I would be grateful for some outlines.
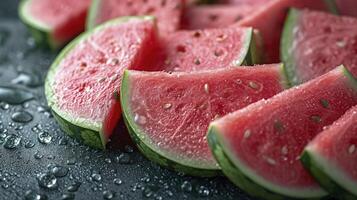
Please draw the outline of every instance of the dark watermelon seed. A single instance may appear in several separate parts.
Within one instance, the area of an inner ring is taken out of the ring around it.
[[[321,123],[322,121],[321,117],[317,115],[314,115],[310,117],[311,120],[316,123]]]
[[[114,99],[118,101],[120,100],[120,95],[118,91],[116,90],[113,94]]]
[[[284,127],[283,123],[279,120],[275,120],[274,125],[274,129],[278,132],[280,133],[284,131]]]
[[[243,17],[239,15],[235,18],[235,22],[240,21],[242,18]]]
[[[163,105],[163,108],[166,110],[170,109],[172,106],[172,104],[171,103],[167,103]]]
[[[151,14],[155,12],[155,8],[153,7],[149,7],[146,13],[149,14]]]
[[[196,58],[194,61],[194,64],[199,65],[201,64],[200,60]]]
[[[201,35],[202,34],[198,31],[195,31],[193,34],[194,37],[199,38]]]
[[[209,14],[209,20],[214,21],[216,21],[219,17],[219,16],[215,14],[211,14],[210,16]]]
[[[328,100],[324,99],[321,99],[320,101],[321,105],[325,108],[329,108],[329,104]]]
[[[223,55],[224,53],[224,51],[222,50],[215,50],[214,55],[217,57],[219,57]]]
[[[222,34],[218,36],[217,39],[218,42],[222,42],[228,37],[226,35]]]
[[[186,52],[186,47],[182,45],[178,45],[176,48],[177,52],[184,53]]]

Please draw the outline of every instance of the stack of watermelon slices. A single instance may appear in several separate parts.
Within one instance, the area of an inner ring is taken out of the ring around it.
[[[68,2],[68,7],[52,8],[42,16],[39,11],[53,0],[27,0],[22,2],[20,9],[21,17],[30,27],[37,40],[54,48],[60,47],[84,29],[86,17],[88,31],[73,41],[63,50],[50,68],[46,83],[46,96],[56,119],[65,132],[90,146],[103,149],[122,115],[132,138],[145,156],[163,166],[192,175],[213,176],[223,172],[232,182],[251,195],[265,199],[304,198],[321,198],[329,193],[335,195],[341,193],[346,198],[354,198],[356,183],[356,132],[354,124],[357,101],[356,41],[357,33],[353,27],[357,25],[357,19],[335,16],[325,11],[337,12],[336,5],[345,13],[354,15],[348,7],[355,3],[330,0],[270,0],[249,1],[245,0],[227,1],[220,5],[197,5],[179,0],[149,0],[143,1],[95,0],[90,6],[88,1]],[[280,38],[282,64],[256,64],[278,62]],[[307,8],[326,12],[294,9],[288,12],[289,7]],[[341,156],[331,149],[344,152]],[[155,16],[127,16],[148,14]],[[54,17],[60,11],[61,15],[58,19]],[[286,17],[285,29],[283,24]]]

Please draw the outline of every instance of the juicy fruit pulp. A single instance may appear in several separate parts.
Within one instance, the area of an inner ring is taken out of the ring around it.
[[[179,31],[162,38],[162,46],[160,58],[156,64],[157,68],[170,72],[179,71],[184,71],[188,72],[224,68],[231,66],[239,66],[243,64],[252,64],[258,62],[259,58],[255,51],[255,42],[252,28],[230,27],[231,28],[219,29],[212,29],[192,31]]]
[[[73,129],[69,128],[65,125],[74,125],[85,130],[87,134],[92,133],[90,138],[101,137],[103,145],[88,141],[87,137],[83,138],[82,132],[80,130],[81,138],[88,144],[102,149],[120,117],[120,104],[116,98],[121,81],[122,74],[125,69],[145,69],[144,59],[150,56],[156,36],[156,27],[154,19],[150,17],[128,17],[115,20],[107,23],[83,35],[67,46],[53,64],[49,72],[46,83],[46,94],[49,104],[61,123],[66,132],[73,136],[79,134]]]
[[[315,78],[331,70],[336,66],[343,64],[354,74],[357,72],[357,59],[356,55],[357,51],[357,18],[341,17],[321,12],[304,10],[291,10],[285,24],[282,42],[282,59],[286,65],[287,73],[289,78],[295,85]]]
[[[303,8],[307,8],[317,10],[329,10],[329,6],[326,2],[332,1],[330,0],[274,0],[267,3],[261,6],[257,7],[257,10],[251,15],[245,18],[237,23],[238,25],[243,26],[252,27],[260,31],[262,35],[264,43],[264,49],[266,52],[265,58],[266,62],[277,62],[279,59],[279,47],[282,28],[283,30],[283,25],[287,12],[290,7]]]
[[[170,33],[175,31],[179,28],[182,11],[184,5],[183,0],[148,0],[144,2],[143,1],[123,0],[94,0],[92,5],[87,23],[87,27],[90,29],[97,25],[114,18],[122,16],[145,15],[151,15],[156,17],[158,22],[158,26],[160,33]]]
[[[198,29],[215,28],[224,28],[229,26],[243,19],[244,17],[249,15],[254,7],[246,5],[239,6],[223,5],[204,5],[200,6],[196,6],[188,7],[185,11],[182,24],[182,29],[194,30]]]
[[[287,90],[267,100],[263,100],[211,123],[209,131],[208,140],[224,173],[236,184],[252,195],[267,199],[278,199],[280,195],[297,198],[317,198],[326,194],[305,170],[300,162],[299,157],[307,143],[323,130],[323,127],[332,123],[342,115],[352,106],[357,104],[357,97],[356,82],[343,66],[325,75],[313,80],[298,87]]]
[[[328,191],[337,197],[343,196],[346,199],[354,199],[357,195],[356,189],[357,181],[357,139],[357,107],[352,107],[347,113],[328,128],[317,136],[305,149],[302,160],[305,165],[319,182]]]
[[[55,48],[60,47],[82,32],[84,29],[87,13],[91,0],[60,0],[62,1],[54,0],[28,0],[22,2],[20,8],[20,16],[25,23],[30,27],[34,37],[38,43],[47,43],[50,47]]]
[[[219,170],[211,154],[205,136],[208,125],[214,119],[246,106],[263,98],[268,98],[283,90],[283,80],[281,76],[283,68],[281,64],[253,67],[229,68],[211,71],[181,73],[149,72],[126,71],[123,80],[121,92],[121,101],[127,124],[132,130],[132,135],[145,155],[163,165],[168,165],[163,158],[177,164],[169,167],[191,174],[202,175],[211,175],[213,170]],[[160,155],[162,159],[158,159],[145,149]]]

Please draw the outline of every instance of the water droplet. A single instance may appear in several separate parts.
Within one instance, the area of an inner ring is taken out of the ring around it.
[[[97,182],[101,181],[102,179],[101,175],[96,173],[93,173],[91,176],[92,180],[93,180]]]
[[[10,105],[6,103],[2,102],[0,104],[0,108],[3,110],[8,110],[10,107]]]
[[[135,114],[134,119],[134,121],[142,125],[146,124],[147,120],[145,116],[140,116],[142,115]]]
[[[219,34],[216,40],[219,42],[223,42],[227,37],[227,35],[221,34],[220,36]]]
[[[201,63],[201,61],[197,58],[195,59],[194,60],[194,64],[196,65],[200,65]]]
[[[29,190],[25,192],[25,194],[24,199],[27,200],[46,200],[48,199],[46,195],[43,195],[36,192],[32,190]]]
[[[21,137],[15,134],[11,134],[7,136],[4,143],[4,147],[7,149],[14,149],[18,147],[21,141]]]
[[[59,165],[55,166],[54,166],[50,168],[50,172],[56,177],[64,177],[68,174],[69,170],[68,168],[63,166],[57,166]]]
[[[68,165],[75,165],[76,163],[76,159],[75,158],[71,158],[67,160],[66,163]]]
[[[80,182],[76,182],[71,185],[67,187],[67,191],[72,192],[77,192],[81,184]]]
[[[11,117],[11,118],[14,122],[23,123],[27,123],[31,121],[32,121],[33,117],[29,112],[25,111],[21,111],[19,112],[15,112]]]
[[[45,174],[39,174],[37,178],[39,186],[44,188],[51,189],[57,189],[58,187],[57,179],[53,174],[47,173],[43,173]]]
[[[38,151],[36,151],[34,155],[34,158],[38,160],[43,158],[43,155]]]
[[[286,145],[282,147],[281,152],[283,155],[287,155],[288,153],[288,147]]]
[[[131,164],[132,162],[130,155],[127,153],[121,153],[119,156],[115,157],[115,161],[120,164]]]
[[[266,160],[268,164],[272,165],[276,165],[277,164],[275,160],[269,157],[265,157],[264,159]]]
[[[349,154],[353,154],[356,150],[356,146],[355,145],[351,145],[350,147],[349,145],[348,152]]]
[[[187,192],[191,192],[192,190],[192,184],[188,181],[184,181],[181,186],[182,191]]]
[[[43,144],[50,144],[52,141],[52,136],[50,135],[51,134],[45,131],[40,131],[42,132],[38,133],[38,141]]]
[[[107,190],[103,192],[103,198],[109,200],[114,198],[115,194],[115,193],[109,190]]]
[[[121,185],[122,184],[122,180],[118,178],[115,178],[113,181],[113,183],[117,185]]]
[[[19,74],[16,78],[11,81],[12,84],[24,85],[30,87],[37,87],[41,85],[42,83],[41,78],[35,75],[31,75],[26,73],[19,73]]]
[[[199,195],[199,196],[204,197],[208,197],[210,194],[210,190],[205,186],[200,186],[197,191]]]
[[[244,138],[246,139],[250,137],[251,135],[251,130],[247,129],[244,133]]]
[[[15,105],[21,104],[34,98],[33,94],[27,91],[15,88],[9,87],[0,87],[0,101]]]
[[[206,84],[204,84],[204,89],[205,93],[209,94],[209,86],[206,82]]]
[[[107,60],[107,64],[110,65],[118,65],[119,63],[119,59],[117,58],[111,58]]]
[[[341,41],[337,41],[336,44],[338,47],[343,48],[346,46],[346,42],[343,40],[339,40]]]
[[[60,199],[63,200],[74,200],[75,198],[75,194],[71,193],[65,193],[64,195],[63,193]]]
[[[36,144],[31,141],[27,141],[24,146],[25,146],[25,148],[29,149],[34,147],[35,145]]]

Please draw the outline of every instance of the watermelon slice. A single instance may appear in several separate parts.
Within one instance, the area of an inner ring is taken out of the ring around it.
[[[263,100],[215,121],[209,126],[208,141],[214,154],[224,173],[237,185],[251,195],[266,199],[305,198],[317,198],[327,195],[303,167],[299,160],[305,145],[323,130],[324,126],[331,124],[348,110],[352,106],[357,105],[357,80],[342,66],[322,76],[298,87],[287,90],[267,100]]]
[[[210,28],[225,28],[237,22],[245,17],[251,13],[253,6],[248,6],[241,5],[243,6],[219,5],[202,5],[200,6],[194,6],[187,8],[184,14],[182,28],[189,30],[201,29]]]
[[[210,71],[194,72],[178,72],[174,73],[126,71],[123,79],[121,91],[121,102],[127,126],[131,130],[131,135],[143,153],[150,159],[164,166],[189,174],[204,176],[211,176],[217,174],[219,168],[212,156],[205,138],[208,125],[214,119],[236,110],[261,99],[271,97],[284,89],[284,78],[282,74],[283,66],[279,64],[256,67],[235,67]]]
[[[316,9],[321,10],[331,10],[336,12],[334,5],[333,0],[274,0],[267,3],[261,6],[257,7],[254,13],[253,13],[237,23],[238,25],[252,27],[260,31],[262,35],[264,43],[264,48],[266,52],[265,58],[266,62],[275,62],[279,61],[279,49],[281,34],[283,27],[284,21],[289,8],[291,7],[304,8]]]
[[[91,0],[42,0],[24,0],[20,2],[19,12],[20,18],[29,28],[36,42],[40,45],[49,47],[55,49],[62,46],[79,34],[84,31],[85,22],[87,13]]]
[[[184,5],[183,0],[147,0],[143,1],[123,0],[93,0],[92,7],[91,5],[89,16],[87,20],[87,28],[91,29],[97,25],[114,18],[122,16],[143,15],[152,15],[156,17],[158,21],[158,26],[160,33],[164,33],[164,34],[173,32],[179,29],[181,16]]]
[[[351,72],[355,73],[357,69],[357,22],[357,18],[341,17],[321,12],[313,11],[292,9],[288,16],[284,30],[281,47],[282,50],[281,55],[282,59],[286,65],[287,73],[290,80],[295,84],[299,84],[319,76],[331,70],[336,66],[343,64],[348,67]]]
[[[253,33],[253,29],[249,28],[244,28],[235,26],[235,27],[220,29],[213,29],[193,31],[179,31],[168,35],[162,38],[162,46],[160,58],[156,65],[158,69],[162,69],[169,72],[178,71],[184,71],[188,72],[222,68],[230,66],[239,66],[243,64],[251,64],[258,63],[260,58],[259,52],[256,49],[255,35]]]
[[[67,46],[53,63],[49,71],[45,88],[47,100],[63,130],[72,136],[83,140],[85,144],[98,148],[104,148],[106,143],[118,121],[121,115],[118,91],[121,81],[121,77],[124,69],[145,69],[144,61],[148,61],[144,58],[151,57],[150,52],[156,51],[153,50],[156,38],[156,26],[154,18],[150,17],[127,17],[111,21],[81,36]]]
[[[328,191],[341,199],[357,199],[357,193],[356,189],[357,183],[357,132],[357,107],[353,107],[342,117],[326,130],[320,133],[305,149],[301,160],[306,167],[321,185]]]

